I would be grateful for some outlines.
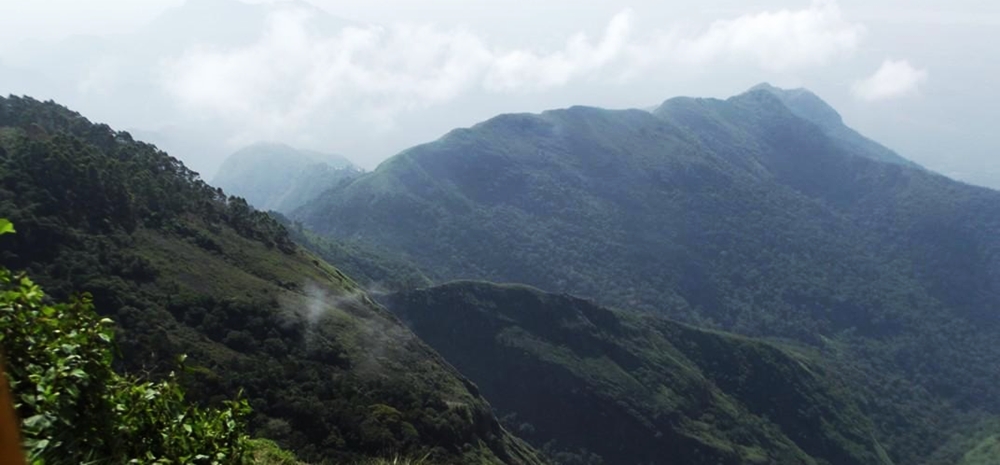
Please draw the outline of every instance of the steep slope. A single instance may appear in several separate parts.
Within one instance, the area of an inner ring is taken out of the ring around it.
[[[756,336],[791,338],[809,344],[837,365],[870,400],[879,435],[899,463],[919,463],[947,440],[950,429],[972,417],[1000,415],[1000,349],[993,343],[1000,335],[996,310],[1000,302],[1000,193],[965,185],[908,164],[883,163],[790,109],[772,91],[758,89],[726,100],[674,98],[653,112],[604,110],[580,107],[534,114],[503,115],[401,153],[368,174],[328,192],[292,215],[308,228],[343,239],[359,239],[402,254],[436,280],[472,278],[527,283],[544,289],[586,296],[614,306],[661,312],[682,320]]]
[[[328,189],[345,180],[353,178],[362,172],[349,161],[341,156],[297,149],[278,143],[257,143],[235,152],[225,160],[213,180],[213,184],[230,194],[243,197],[256,208],[287,213],[303,205]]]
[[[474,282],[456,282],[433,288],[394,294],[387,298],[388,307],[407,322],[415,332],[471,378],[501,413],[537,444],[598,457],[605,463],[718,464],[781,463],[842,465],[891,463],[873,438],[871,425],[834,379],[808,360],[762,342],[696,329],[660,318],[609,310],[577,298],[546,294],[532,288]]]
[[[175,356],[189,354],[186,382],[202,402],[232,397],[242,388],[256,412],[252,425],[256,434],[277,440],[313,463],[352,462],[364,455],[427,454],[440,463],[542,463],[529,447],[503,430],[473,386],[339,271],[296,246],[278,223],[239,200],[207,185],[175,159],[125,134],[94,123],[56,104],[14,97],[0,99],[0,210],[18,226],[18,235],[2,244],[0,258],[10,269],[25,269],[57,299],[79,290],[92,293],[96,307],[118,323],[122,369],[157,375],[175,369]]]

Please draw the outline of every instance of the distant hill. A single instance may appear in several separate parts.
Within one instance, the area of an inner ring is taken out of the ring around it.
[[[673,98],[651,112],[574,107],[535,114],[502,115],[400,153],[371,172],[328,191],[290,216],[310,229],[343,240],[361,240],[398,254],[434,280],[473,279],[526,283],[550,291],[590,297],[606,305],[657,312],[688,322],[750,335],[791,339],[806,344],[833,361],[869,400],[878,436],[897,463],[922,463],[961,426],[1000,414],[1000,323],[1000,234],[1000,193],[960,183],[906,162],[885,148],[843,128],[837,113],[809,92],[758,88],[726,100]]]
[[[179,354],[190,355],[181,376],[198,402],[215,403],[243,390],[255,412],[250,425],[254,434],[274,439],[311,463],[356,463],[369,456],[426,456],[435,463],[543,464],[534,450],[502,428],[475,387],[337,269],[293,244],[286,229],[267,215],[205,183],[174,158],[105,125],[95,124],[56,103],[12,97],[0,99],[0,211],[17,226],[17,234],[0,244],[0,259],[9,269],[24,269],[53,296],[61,300],[76,292],[90,292],[97,309],[117,322],[121,370],[157,377],[176,370]]]
[[[317,197],[320,193],[360,174],[360,170],[344,157],[338,155],[295,149],[287,145],[278,143],[258,143],[239,150],[228,157],[223,163],[212,183],[231,194],[243,197],[257,209],[288,213]]]
[[[568,463],[640,464],[645,463],[724,464],[891,464],[873,437],[872,425],[833,376],[807,359],[762,342],[697,329],[657,317],[610,310],[573,297],[547,294],[528,287],[474,282],[456,282],[433,288],[393,294],[385,302],[421,337],[476,383],[505,419],[509,427]]]

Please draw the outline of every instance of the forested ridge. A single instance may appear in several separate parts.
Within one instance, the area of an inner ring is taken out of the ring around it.
[[[795,463],[800,464],[892,464],[875,438],[871,421],[860,411],[846,385],[815,361],[761,341],[698,329],[656,316],[608,309],[572,296],[548,294],[525,286],[472,282],[453,282],[436,287],[387,295],[386,305],[481,388],[511,428],[567,464],[659,463],[669,457],[670,463],[703,464]]]
[[[577,107],[534,114],[502,115],[400,153],[365,175],[328,191],[290,216],[307,228],[343,241],[361,241],[402,255],[437,283],[459,278],[526,283],[548,291],[573,293],[614,307],[655,312],[690,323],[755,336],[789,340],[839,370],[865,398],[865,410],[874,418],[877,436],[897,463],[949,463],[964,453],[956,438],[979,437],[992,429],[980,427],[1000,414],[1000,354],[994,341],[1000,336],[996,311],[1000,303],[1000,192],[966,185],[921,168],[844,126],[837,112],[807,91],[786,91],[764,86],[726,100],[673,98],[651,112]]]
[[[177,160],[106,125],[95,124],[55,103],[12,97],[0,99],[0,209],[17,227],[18,233],[0,243],[0,261],[11,270],[25,270],[57,300],[82,292],[91,293],[95,310],[115,321],[118,347],[115,365],[120,372],[149,375],[154,381],[175,369],[178,356],[189,356],[182,380],[193,400],[214,406],[242,391],[254,413],[248,420],[252,435],[271,438],[312,463],[350,463],[367,456],[425,456],[437,463],[542,463],[533,450],[501,428],[487,404],[469,382],[368,297],[348,276],[296,246],[280,223],[204,182]]]

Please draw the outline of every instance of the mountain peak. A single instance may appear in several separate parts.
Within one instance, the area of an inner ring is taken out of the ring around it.
[[[758,90],[775,91],[782,91],[783,89],[777,87],[767,82],[762,82],[750,88],[747,92],[750,92]]]
[[[777,97],[792,113],[801,118],[816,124],[826,134],[848,145],[854,153],[873,159],[885,162],[915,167],[920,166],[896,153],[892,150],[865,137],[845,124],[840,114],[830,105],[814,93],[805,88],[783,89],[765,82],[754,86],[744,93],[737,97],[758,93],[766,93]]]
[[[744,93],[765,92],[775,96],[796,115],[825,128],[843,125],[842,116],[831,106],[814,93],[805,88],[785,89],[777,87],[765,82],[754,86]]]

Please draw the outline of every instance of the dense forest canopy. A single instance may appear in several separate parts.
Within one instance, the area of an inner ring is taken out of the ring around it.
[[[605,309],[580,298],[549,294],[528,287],[477,282],[453,282],[437,287],[388,295],[386,305],[412,326],[415,332],[477,383],[512,429],[569,464],[602,463],[658,463],[664,456],[683,464],[797,463],[802,464],[891,464],[875,436],[871,421],[862,413],[844,385],[814,361],[763,342],[689,327],[657,316]]]
[[[843,125],[835,111],[810,93],[761,87],[726,100],[675,98],[650,112],[577,107],[534,114],[505,114],[400,153],[372,172],[330,190],[290,216],[308,228],[341,240],[367,243],[397,253],[418,266],[431,280],[472,279],[526,283],[550,291],[574,293],[615,307],[656,312],[691,323],[757,336],[781,338],[806,346],[843,370],[866,394],[887,448],[897,462],[915,463],[948,446],[955,431],[1000,414],[1000,352],[994,342],[1000,335],[1000,192],[966,185],[916,166]]]

